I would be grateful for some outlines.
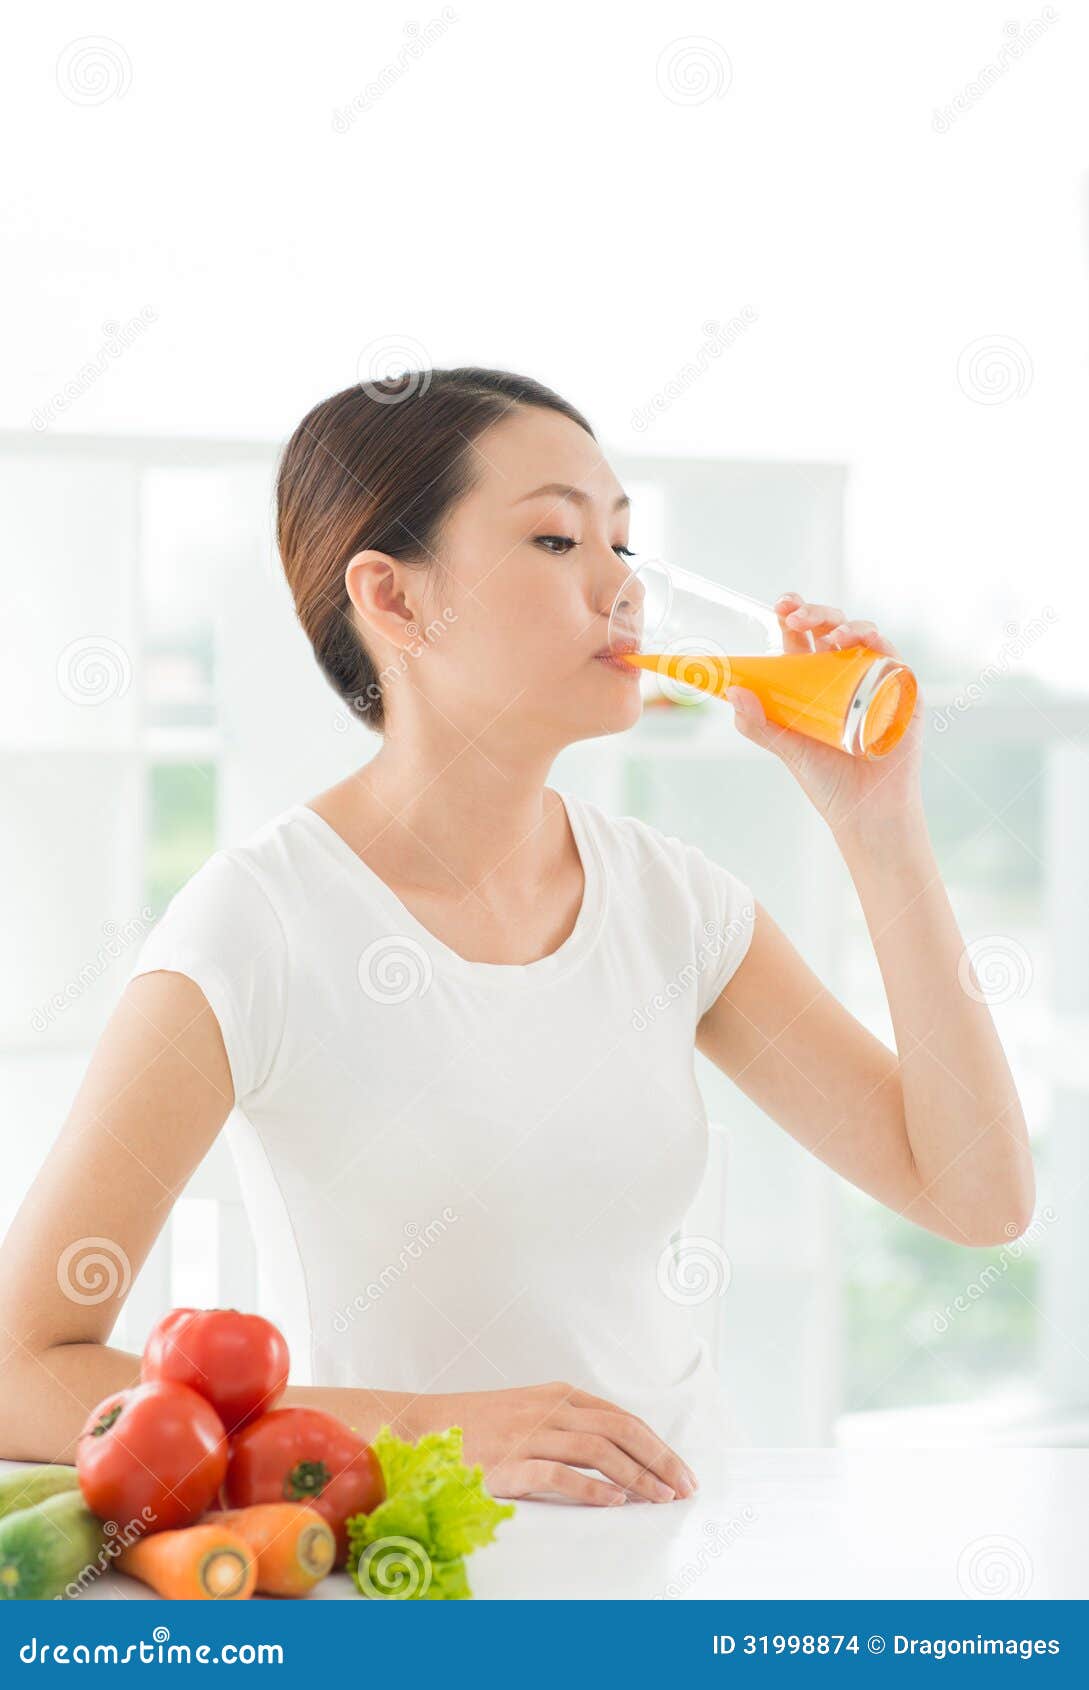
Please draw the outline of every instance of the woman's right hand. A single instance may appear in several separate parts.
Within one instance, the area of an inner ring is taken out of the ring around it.
[[[495,1496],[508,1498],[553,1492],[581,1503],[599,1506],[627,1502],[627,1492],[658,1502],[692,1495],[697,1485],[687,1465],[643,1420],[605,1399],[559,1381],[531,1386],[489,1391],[426,1395],[416,1399],[408,1412],[414,1424],[413,1435],[454,1425],[462,1426],[465,1461],[482,1465],[488,1490]],[[591,1467],[603,1478],[577,1470]]]

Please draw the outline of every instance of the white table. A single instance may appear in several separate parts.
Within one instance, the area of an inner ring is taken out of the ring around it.
[[[518,1500],[514,1518],[501,1524],[495,1542],[469,1558],[470,1583],[477,1598],[910,1598],[1006,1597],[1084,1599],[1089,1597],[1089,1450],[1017,1449],[795,1450],[745,1448],[722,1452],[716,1471],[699,1468],[700,1489],[693,1498],[664,1505],[631,1501],[622,1507],[590,1508],[546,1500]],[[93,1598],[148,1598],[147,1587],[111,1571],[94,1586]],[[346,1574],[324,1579],[311,1600],[358,1596]]]

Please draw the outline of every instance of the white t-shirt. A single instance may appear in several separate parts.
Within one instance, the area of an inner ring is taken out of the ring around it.
[[[282,1326],[291,1351],[293,1382],[431,1392],[495,1389],[562,1379],[638,1414],[687,1459],[737,1438],[728,1400],[693,1324],[691,1288],[670,1247],[705,1173],[709,1124],[693,1066],[696,1024],[744,958],[754,929],[750,889],[701,850],[632,816],[613,817],[588,800],[562,792],[585,871],[585,892],[573,932],[553,954],[520,966],[466,961],[433,936],[323,818],[301,803],[286,809],[237,846],[216,851],[182,888],[147,937],[130,975],[169,968],[198,983],[220,1024],[237,1101],[227,1126],[266,1287],[260,1310]]]

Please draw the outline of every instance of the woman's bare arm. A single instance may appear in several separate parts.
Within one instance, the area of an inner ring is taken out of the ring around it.
[[[824,986],[766,910],[757,903],[754,935],[744,961],[699,1024],[696,1046],[782,1127],[835,1171],[920,1226],[967,1246],[1007,1243],[1029,1226],[1034,1204],[1034,1175],[1023,1112],[988,1006],[971,986],[961,936],[922,822],[893,828],[879,842],[842,833],[838,840],[859,894],[884,981],[899,1055],[870,1033]]]
[[[107,1344],[128,1288],[148,1255],[177,1197],[218,1133],[233,1103],[233,1084],[219,1026],[200,989],[184,975],[166,971],[137,976],[128,986],[102,1035],[68,1118],[0,1249],[0,1456],[11,1459],[71,1462],[78,1433],[91,1409],[107,1394],[138,1382],[140,1357]],[[396,1427],[411,1394],[292,1386],[284,1401],[326,1408],[350,1419],[368,1437],[386,1420]],[[95,1256],[100,1259],[99,1280],[81,1279]],[[89,1301],[112,1282],[118,1293]]]

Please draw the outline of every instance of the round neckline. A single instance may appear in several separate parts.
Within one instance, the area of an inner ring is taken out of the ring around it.
[[[555,791],[566,811],[583,869],[584,881],[583,895],[572,931],[554,952],[526,963],[495,963],[468,959],[444,943],[413,914],[383,878],[377,874],[324,817],[304,803],[293,804],[287,815],[303,822],[314,839],[335,859],[349,877],[353,875],[403,932],[425,948],[430,958],[444,972],[465,979],[507,986],[551,981],[567,974],[591,947],[602,925],[606,905],[604,864],[581,799],[557,789],[546,789]]]

